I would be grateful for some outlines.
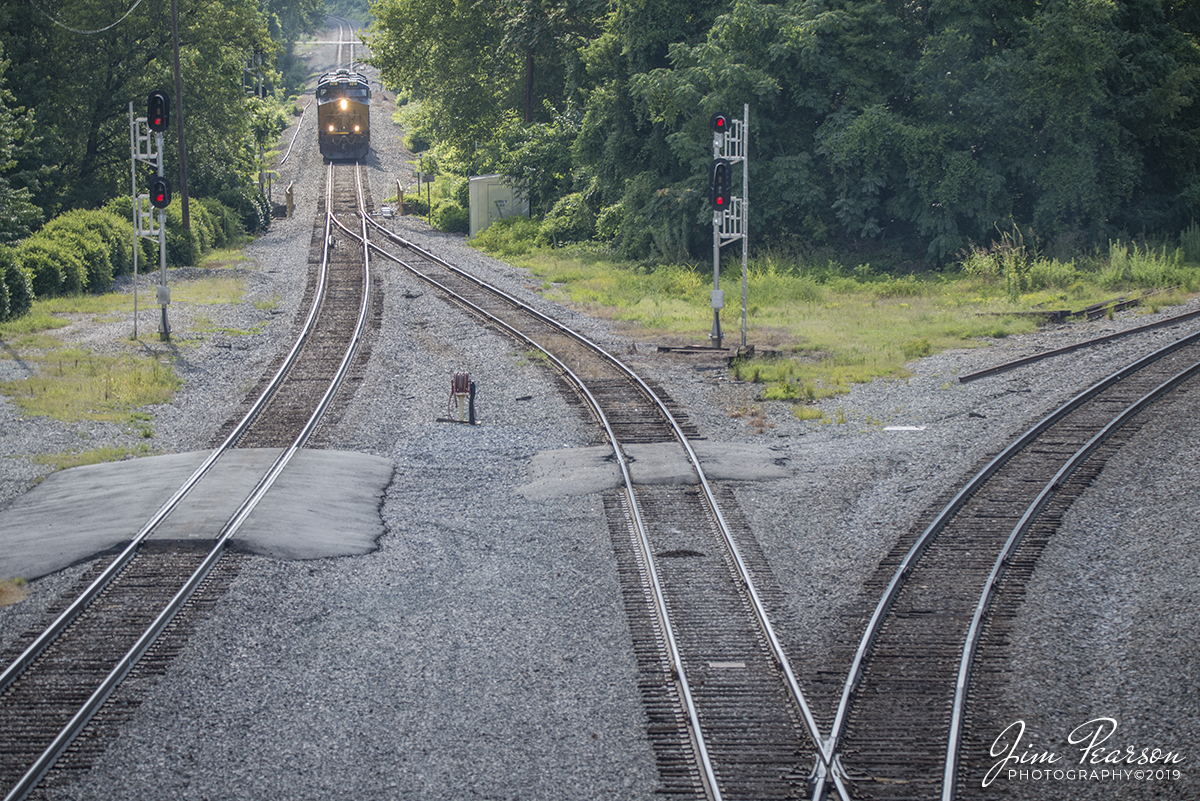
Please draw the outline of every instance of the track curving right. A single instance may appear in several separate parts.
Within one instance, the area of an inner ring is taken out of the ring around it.
[[[981,470],[918,535],[914,529],[881,564],[866,591],[879,599],[872,612],[863,611],[865,631],[849,669],[829,739],[855,799],[953,798],[960,773],[956,765],[975,643],[992,601],[992,589],[1009,563],[1034,558],[1016,548],[1027,530],[1040,525],[1043,543],[1054,520],[1099,469],[1100,446],[1157,397],[1200,371],[1200,334],[1190,335],[1127,367],[1079,395],[1033,427]],[[1089,469],[1083,481],[1073,474],[1085,463]],[[1020,574],[1025,576],[1032,565],[1022,563]],[[825,788],[819,785],[813,797],[820,797]]]
[[[607,433],[626,481],[626,489],[609,492],[604,499],[622,577],[652,741],[659,765],[662,794],[680,798],[787,799],[807,797],[808,776],[821,741],[815,723],[772,624],[772,598],[779,596],[764,559],[752,557],[757,548],[747,526],[730,526],[722,507],[732,508],[732,497],[718,499],[688,441],[696,432],[683,415],[624,365],[580,335],[418,247],[379,228],[404,250],[402,257],[386,246],[379,250],[501,330],[543,351],[588,402]],[[635,484],[629,479],[627,444],[677,442],[696,474],[698,484],[666,487]]]

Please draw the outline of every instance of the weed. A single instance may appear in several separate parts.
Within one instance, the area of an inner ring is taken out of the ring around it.
[[[793,412],[794,416],[801,421],[812,420],[824,421],[825,415],[823,411],[816,407],[807,405],[800,404],[795,406]]]
[[[932,353],[932,346],[927,338],[914,339],[904,343],[901,347],[904,355],[907,360],[913,360],[927,356]]]
[[[49,466],[56,471],[81,466],[119,461],[129,458],[153,455],[154,451],[148,445],[142,445],[135,448],[130,448],[125,446],[100,448],[87,451],[52,454],[38,454],[30,457],[31,461],[37,464]]]
[[[240,302],[244,293],[245,281],[240,277],[232,274],[215,276],[188,281],[172,288],[172,303],[193,303],[199,305],[236,304]]]
[[[734,379],[763,385],[762,399],[813,402],[846,392],[855,384],[883,377],[904,378],[906,362],[952,348],[975,347],[991,339],[1035,331],[1038,319],[1018,312],[1036,306],[1041,310],[1076,309],[1114,296],[1102,270],[1111,269],[1099,256],[1063,261],[1040,257],[1034,235],[1016,227],[997,232],[994,243],[965,252],[960,269],[934,273],[880,273],[867,262],[849,268],[826,258],[810,258],[768,249],[751,257],[747,276],[749,336],[791,356],[737,360],[730,370]],[[544,295],[623,322],[634,337],[703,337],[711,328],[711,266],[623,262],[605,247],[571,246],[554,250],[532,246],[513,260],[533,271],[545,288]],[[1183,295],[1200,289],[1200,271],[1166,248],[1151,252],[1143,248],[1129,252],[1128,280],[1179,286]],[[732,264],[721,272],[722,286],[740,286],[740,265]],[[735,293],[726,290],[730,304],[722,314],[727,322],[737,315]],[[500,227],[493,236],[517,234]],[[1132,261],[1145,263],[1135,271]]]
[[[1184,258],[1190,263],[1200,262],[1200,226],[1193,220],[1186,229],[1181,233],[1180,240],[1180,244],[1184,254]]]
[[[10,398],[25,414],[50,417],[64,421],[93,420],[129,422],[139,407],[168,402],[181,383],[171,368],[154,357],[129,354],[123,357],[104,356],[81,350],[66,348],[44,354],[23,356],[26,362],[36,364],[38,369],[33,376],[25,379],[0,383],[0,392]]]
[[[25,580],[19,577],[14,579],[0,580],[0,608],[15,604],[23,600],[27,597],[28,593]]]
[[[245,266],[247,262],[253,263],[250,257],[240,248],[230,248],[211,251],[204,259],[201,266],[208,269],[235,268]]]

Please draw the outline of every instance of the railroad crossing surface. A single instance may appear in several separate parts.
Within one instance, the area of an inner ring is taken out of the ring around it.
[[[202,451],[78,467],[52,474],[0,513],[0,575],[35,579],[125,544],[209,455]],[[304,559],[365,554],[373,550],[385,529],[379,513],[384,490],[391,481],[394,468],[391,460],[366,454],[327,450],[304,450],[298,453],[233,539],[234,547],[277,558]],[[255,479],[268,469],[282,449],[238,449],[225,454],[193,494],[184,499],[151,537],[158,540],[214,539],[245,498]]]

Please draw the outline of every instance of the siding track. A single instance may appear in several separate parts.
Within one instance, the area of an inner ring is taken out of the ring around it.
[[[616,359],[575,332],[380,227],[375,228],[389,241],[377,249],[498,329],[542,351],[588,405],[605,430],[626,485],[606,495],[605,503],[623,584],[651,738],[658,759],[663,795],[685,798],[776,799],[807,797],[807,775],[820,741],[814,721],[772,625],[760,588],[773,586],[763,560],[752,565],[743,552],[756,549],[746,528],[734,530],[728,523],[716,495],[688,441],[696,432],[680,411]],[[674,441],[691,462],[698,484],[681,487],[635,486],[629,475],[624,444]]]
[[[1096,455],[1114,434],[1161,396],[1200,371],[1200,335],[1191,335],[1121,370],[1075,398],[1037,424],[981,470],[918,535],[905,538],[880,566],[868,590],[880,598],[873,611],[863,610],[865,632],[852,661],[827,743],[851,784],[852,797],[866,799],[954,798],[963,771],[958,765],[964,721],[969,718],[971,667],[989,612],[1006,618],[1019,595],[1019,587],[996,599],[992,593],[1012,563],[1014,576],[1025,576],[1061,513],[1101,466]],[[813,797],[821,797],[828,776],[822,775]],[[1024,551],[1021,545],[1028,531],[1036,530]]]
[[[367,323],[370,291],[369,264],[365,248],[338,261],[342,267],[360,276],[357,282],[330,275],[329,232],[334,212],[347,213],[365,208],[355,187],[358,169],[329,167],[327,183],[324,248],[311,308],[293,347],[263,391],[215,451],[76,600],[64,609],[47,629],[33,638],[0,676],[0,787],[11,787],[4,801],[15,801],[30,794],[122,682],[207,581],[223,555],[226,545],[296,452],[308,442],[333,401],[351,366]],[[245,437],[256,432],[290,443],[272,467],[257,482],[235,515],[201,547],[149,540],[150,536],[225,453]],[[358,294],[358,302],[348,302],[342,291],[330,285],[351,283],[350,295]]]

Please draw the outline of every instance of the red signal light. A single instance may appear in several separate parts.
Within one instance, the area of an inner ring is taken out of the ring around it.
[[[724,210],[729,204],[731,197],[732,168],[730,162],[725,159],[715,159],[712,163],[710,174],[710,197],[711,205],[714,210]]]
[[[153,207],[161,209],[168,207],[171,202],[171,195],[172,195],[170,183],[164,177],[157,177],[151,182],[150,193],[150,200]]]
[[[149,128],[155,132],[164,132],[169,124],[169,107],[170,103],[168,94],[160,89],[150,93],[148,100],[148,110],[147,117]]]

